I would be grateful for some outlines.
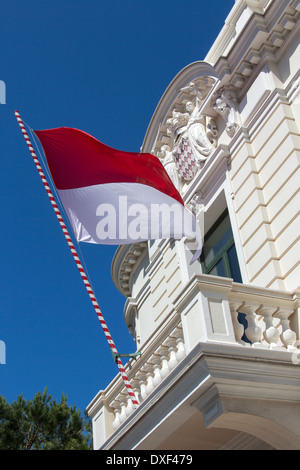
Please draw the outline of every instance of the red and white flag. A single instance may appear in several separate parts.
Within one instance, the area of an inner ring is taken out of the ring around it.
[[[41,144],[55,185],[77,240],[84,242],[115,245],[127,244],[154,239],[179,238],[197,239],[197,248],[192,261],[199,257],[202,248],[200,229],[195,217],[185,206],[181,197],[158,158],[150,154],[119,151],[105,145],[87,133],[73,128],[62,127],[54,129],[34,131]]]

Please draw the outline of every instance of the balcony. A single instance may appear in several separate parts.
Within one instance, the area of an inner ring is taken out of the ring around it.
[[[289,293],[236,283],[229,279],[206,275],[194,275],[175,300],[166,320],[139,349],[141,356],[128,362],[125,368],[140,407],[134,410],[119,374],[104,391],[100,391],[88,407],[89,414],[93,419],[95,448],[112,449],[125,448],[158,448],[166,438],[190,420],[194,420],[197,412],[198,421],[203,421],[202,432],[215,426],[237,432],[252,432],[242,426],[241,416],[256,417],[257,423],[263,419],[267,429],[269,425],[268,417],[263,414],[254,414],[250,403],[257,407],[257,400],[265,399],[265,411],[271,406],[281,407],[279,415],[293,402],[300,403],[299,292]],[[284,429],[291,448],[300,448],[300,429],[291,430],[284,418],[278,426],[278,436],[269,437],[266,430],[259,437],[275,448],[280,448],[284,439],[279,439]],[[210,444],[213,448],[219,448],[227,443],[222,441]],[[171,418],[176,421],[172,433],[169,425]],[[135,299],[130,299],[125,308],[130,309]],[[239,322],[240,313],[244,315],[244,325]],[[263,430],[264,426],[260,423],[256,428]],[[224,416],[232,420],[227,422]]]

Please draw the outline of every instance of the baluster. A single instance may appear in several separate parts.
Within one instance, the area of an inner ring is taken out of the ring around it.
[[[262,306],[259,310],[258,314],[262,315],[263,319],[265,323],[265,329],[263,333],[264,338],[269,345],[270,350],[271,349],[276,349],[280,348],[279,341],[279,333],[278,329],[274,327],[273,322],[273,316],[277,309],[277,307],[271,306]]]
[[[130,397],[128,397],[127,400],[126,413],[127,418],[134,410],[134,409],[132,401]]]
[[[161,358],[161,362],[160,375],[163,380],[169,373],[170,371],[168,364],[168,357],[167,348],[164,346],[163,346],[159,349],[158,353],[160,354]]]
[[[126,412],[127,398],[124,393],[120,393],[119,395],[119,399],[121,408],[120,417],[119,415],[119,420],[121,424],[125,421],[127,417]]]
[[[151,359],[151,363],[153,364],[153,378],[152,383],[153,381],[153,386],[156,387],[162,380],[162,378],[160,372],[161,359],[158,355],[154,355]]]
[[[257,322],[255,313],[259,306],[258,304],[246,303],[240,308],[241,312],[246,314],[246,319],[248,323],[248,326],[245,332],[246,336],[251,342],[253,347],[264,347],[261,342],[262,336],[262,332],[261,328],[257,324]]]
[[[147,381],[146,386],[146,392],[149,396],[154,389],[153,380],[152,374],[149,368],[149,364],[147,364],[146,381]]]
[[[139,374],[140,378],[140,396],[142,401],[146,399],[147,398],[146,385],[147,384],[146,375],[145,373],[141,371]]]
[[[176,355],[176,359],[178,363],[186,356],[186,352],[184,343],[182,329],[180,328],[179,327],[174,335],[176,339],[176,346],[177,350],[175,354]]]
[[[141,369],[142,375],[143,373],[143,384],[144,386],[142,387],[143,391],[143,397],[144,399],[153,391],[154,387],[152,381],[152,364],[148,363],[145,363]]]
[[[279,308],[279,309],[274,316],[280,319],[280,323],[282,327],[282,332],[280,336],[280,338],[285,347],[290,351],[294,351],[298,349],[295,347],[296,337],[296,333],[290,329],[290,322],[289,318],[294,311],[295,310],[289,309]]]
[[[168,346],[169,350],[169,355],[168,366],[170,371],[175,368],[178,363],[176,357],[175,346],[176,342],[175,339],[170,337],[170,338],[167,339],[166,344]]]
[[[110,406],[113,408],[114,416],[115,416],[114,420],[112,424],[114,430],[116,430],[120,425],[121,424],[120,419],[120,415],[121,409],[119,400],[114,400],[111,404]]]
[[[236,342],[242,345],[246,345],[245,341],[242,340],[245,330],[244,325],[241,324],[238,319],[238,318],[240,307],[244,304],[240,302],[230,301],[229,303],[231,315],[232,319]]]
[[[131,383],[133,391],[138,402],[140,401],[139,392],[140,386],[139,379],[136,377],[131,380]]]

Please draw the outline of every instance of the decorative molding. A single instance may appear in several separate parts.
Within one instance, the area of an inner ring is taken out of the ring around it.
[[[272,1],[273,0],[245,0],[246,3],[249,8],[255,13],[262,15],[264,15],[269,5]]]
[[[217,39],[217,40],[205,59],[213,64],[218,75],[222,85],[229,84],[239,88],[241,97],[244,93],[244,91],[249,85],[249,80],[258,65],[266,60],[270,60],[277,61],[282,48],[287,41],[288,36],[299,22],[299,11],[298,1],[284,0],[277,2],[270,0],[245,0],[245,2],[237,2],[230,15],[237,18],[241,14],[246,3],[252,11],[243,27],[238,32],[232,33],[232,40],[231,47],[227,47],[226,52],[222,49],[222,40],[228,28],[228,23]]]
[[[131,296],[130,279],[131,273],[132,273],[136,264],[141,258],[144,254],[147,247],[147,242],[141,242],[131,245],[123,245],[119,246],[112,261],[111,272],[112,279],[115,285],[120,292],[126,297]]]

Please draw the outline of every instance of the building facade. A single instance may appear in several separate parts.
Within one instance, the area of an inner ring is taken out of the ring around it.
[[[139,408],[134,409],[119,375],[91,401],[87,409],[93,420],[94,449],[172,450],[181,449],[300,449],[300,242],[299,193],[300,109],[299,32],[300,0],[236,0],[223,28],[204,60],[187,65],[173,80],[157,105],[143,142],[142,151],[155,154],[162,162],[185,202],[197,216],[204,236],[202,257],[190,266],[194,245],[186,240],[161,240],[118,247],[112,265],[112,277],[116,286],[125,297],[124,318],[141,355],[127,363],[126,371],[139,402]]]

